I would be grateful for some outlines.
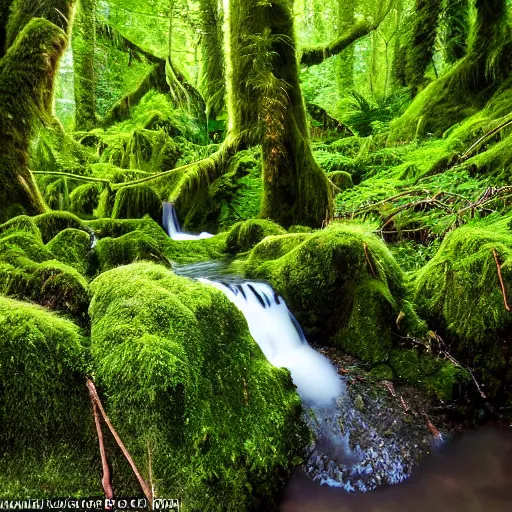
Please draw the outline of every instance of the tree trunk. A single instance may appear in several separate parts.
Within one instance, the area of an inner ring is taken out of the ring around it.
[[[453,63],[462,58],[466,55],[469,31],[470,7],[468,0],[446,0],[446,2],[443,13],[445,32],[443,36],[443,43],[445,60],[449,63]]]
[[[72,39],[74,67],[75,101],[76,107],[76,113],[75,130],[80,131],[89,131],[97,125],[96,110],[96,85],[95,62],[96,34],[96,0],[80,0],[77,20],[74,26],[74,31]]]
[[[340,53],[338,61],[338,84],[340,97],[346,97],[347,95],[354,87],[353,71],[355,59],[355,50],[354,45],[349,45],[344,51]],[[338,0],[338,16],[340,28],[340,35],[346,32],[349,27],[355,25],[355,0]]]
[[[226,55],[228,59],[227,74],[227,94],[229,125],[228,140],[239,138],[243,144],[262,144],[264,195],[261,215],[287,227],[294,224],[300,224],[319,227],[332,210],[331,189],[325,174],[313,158],[308,133],[305,108],[299,83],[299,70],[296,53],[292,9],[292,0],[276,0],[271,3],[252,0],[226,0]]]
[[[7,28],[7,24],[9,15],[11,0],[0,0],[0,60],[4,56],[6,49]]]
[[[72,18],[73,2],[33,2],[29,0],[17,0],[9,20],[7,30],[7,44],[10,48],[0,62],[0,205],[0,221],[4,221],[13,216],[22,213],[33,215],[44,212],[45,206],[29,168],[29,147],[34,130],[42,119],[51,124],[54,82],[59,60],[66,48],[68,24]],[[32,15],[39,16],[32,20]],[[60,27],[52,22],[57,21]],[[48,19],[40,18],[47,15]],[[61,22],[65,16],[66,22]]]

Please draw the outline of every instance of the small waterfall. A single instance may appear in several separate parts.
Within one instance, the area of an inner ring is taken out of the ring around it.
[[[290,370],[291,375],[299,393],[305,403],[326,406],[344,393],[343,382],[328,359],[316,351],[309,345],[299,324],[287,307],[284,301],[268,284],[252,282],[237,283],[215,282],[200,278],[201,282],[207,283],[221,290],[242,312],[247,320],[250,332],[270,363],[277,367],[284,367]]]
[[[288,368],[303,402],[305,411],[304,419],[316,436],[305,469],[310,478],[332,487],[341,487],[350,492],[357,491],[365,492],[387,484],[399,483],[408,477],[414,464],[413,451],[400,437],[397,418],[391,416],[389,424],[380,425],[374,418],[375,414],[381,415],[387,402],[367,397],[367,407],[356,406],[345,384],[329,360],[309,345],[299,324],[282,299],[268,284],[223,278],[219,276],[215,282],[204,278],[198,280],[220,290],[239,308],[246,318],[251,334],[270,363],[277,367]]]
[[[182,232],[175,208],[173,203],[165,202],[163,204],[163,226],[170,238],[177,241],[190,240],[195,240],[209,238],[215,236],[205,231],[198,235],[194,235]]]

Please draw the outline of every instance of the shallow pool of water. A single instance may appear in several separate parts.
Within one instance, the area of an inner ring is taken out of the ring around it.
[[[297,470],[285,490],[281,503],[280,512],[512,512],[512,429],[487,426],[478,430],[465,433],[459,438],[446,444],[424,460],[413,472],[411,476],[406,482],[367,493],[349,494],[343,490],[320,485],[310,480],[302,470]]]

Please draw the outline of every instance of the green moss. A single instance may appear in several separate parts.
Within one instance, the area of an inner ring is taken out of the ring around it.
[[[253,219],[235,224],[229,232],[227,240],[227,251],[231,253],[238,253],[247,251],[254,247],[255,245],[268,236],[284,234],[287,232],[280,226],[270,221],[261,219]]]
[[[93,297],[90,310],[92,321],[91,351],[96,379],[104,394],[107,411],[134,458],[144,464],[147,459],[147,443],[151,446],[153,479],[162,495],[179,495],[191,510],[255,510],[278,489],[300,458],[307,435],[300,421],[301,406],[288,372],[271,366],[249,334],[245,320],[239,311],[216,289],[175,275],[162,267],[145,263],[122,267],[103,274],[92,283]]]
[[[38,306],[0,297],[0,356],[2,363],[2,370],[0,374],[0,419],[2,426],[0,437],[2,452],[0,459],[0,497],[6,499],[29,497],[54,497],[58,495],[97,495],[101,493],[99,476],[101,468],[94,437],[94,425],[85,384],[85,349],[87,342],[74,324],[51,313]]]
[[[42,241],[42,239],[39,230],[32,217],[21,215],[13,218],[5,223],[0,225],[0,236],[3,237],[9,234],[21,232],[25,232],[31,234],[35,237]]]
[[[431,261],[417,273],[415,284],[416,299],[422,313],[434,328],[438,329],[444,337],[450,340],[451,349],[454,355],[476,369],[481,376],[491,396],[504,396],[512,384],[504,378],[510,363],[506,350],[512,323],[510,312],[506,310],[494,254],[495,250],[499,262],[506,295],[510,302],[512,295],[512,234],[509,229],[510,218],[498,219],[492,218],[471,223],[456,230],[448,235]]]
[[[383,242],[369,232],[364,226],[355,224],[332,224],[329,228],[309,234],[298,234],[268,237],[254,248],[246,264],[246,272],[249,276],[268,280],[285,299],[312,341],[334,344],[361,359],[375,365],[393,363],[396,376],[422,386],[432,392],[448,398],[447,389],[451,387],[435,372],[442,372],[448,363],[444,361],[431,362],[432,357],[412,349],[425,364],[417,374],[410,372],[408,367],[393,359],[401,338],[405,339],[409,336],[420,339],[426,336],[427,330],[425,323],[418,318],[409,301],[404,278],[404,274]],[[453,382],[463,378],[462,374],[453,371]],[[432,365],[438,369],[433,372]]]
[[[160,221],[162,217],[162,202],[156,192],[149,185],[138,185],[134,186],[129,186],[122,188],[117,192],[111,218],[140,218],[147,214],[156,221]]]
[[[90,270],[91,237],[85,231],[69,228],[61,232],[48,242],[47,247],[58,260],[69,265],[77,270],[84,276],[88,274]]]
[[[34,222],[39,229],[44,243],[48,243],[53,238],[60,232],[69,228],[81,230],[88,232],[86,225],[77,217],[73,213],[58,211],[53,211],[34,217]]]
[[[109,237],[100,239],[95,248],[95,253],[98,259],[100,267],[103,272],[118,266],[129,264],[136,261],[145,260],[157,262],[170,267],[170,262],[163,254],[157,241],[153,240],[149,235],[139,231],[134,231],[116,238]]]
[[[101,184],[95,183],[86,183],[75,188],[69,195],[70,206],[70,210],[77,215],[82,216],[92,216],[95,208],[98,206],[100,194],[102,189]]]
[[[0,260],[12,262],[16,260],[17,257],[24,256],[35,262],[42,262],[53,258],[53,254],[46,248],[38,237],[22,231],[21,232],[17,232],[0,237]]]
[[[354,186],[351,174],[344,171],[335,171],[327,174],[327,176],[331,181],[336,188],[336,192],[345,190]]]

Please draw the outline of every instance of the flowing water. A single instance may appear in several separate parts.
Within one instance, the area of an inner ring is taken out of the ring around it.
[[[281,506],[282,512],[316,511],[375,512],[503,512],[512,510],[512,437],[511,432],[488,428],[476,433],[469,433],[459,441],[447,444],[436,450],[412,473],[418,457],[434,449],[433,436],[424,436],[428,443],[415,451],[409,449],[406,438],[414,427],[391,413],[384,421],[375,417],[388,407],[385,402],[376,402],[364,410],[356,406],[342,379],[328,360],[309,345],[300,326],[283,299],[267,283],[249,282],[241,277],[227,274],[227,264],[222,262],[209,262],[175,267],[176,274],[196,279],[223,292],[244,314],[253,337],[271,364],[288,368],[306,407],[305,420],[316,435],[316,441],[310,448],[310,456],[304,468],[296,470],[283,495]],[[345,492],[374,490],[370,493],[349,493]],[[405,481],[400,486],[389,485]]]
[[[203,232],[198,235],[189,234],[182,231],[181,228],[174,205],[168,202],[163,202],[163,216],[162,221],[165,230],[171,239],[178,241],[183,240],[195,240],[209,238],[215,236],[206,232]]]

